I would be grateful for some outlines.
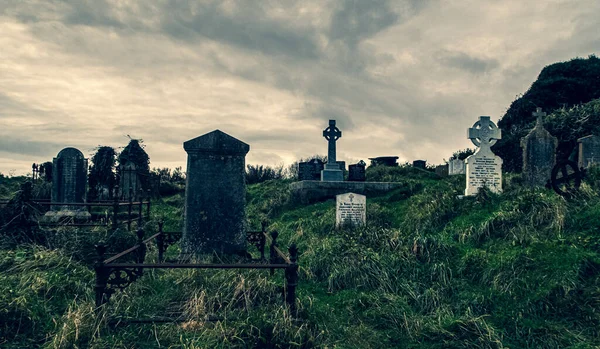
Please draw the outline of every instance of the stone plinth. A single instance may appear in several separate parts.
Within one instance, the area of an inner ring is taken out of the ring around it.
[[[206,134],[184,143],[184,149],[188,153],[185,204],[184,224],[182,240],[182,253],[189,255],[195,255],[214,252],[230,254],[243,251],[246,247],[245,208],[245,156],[249,150],[249,145],[218,130]]]
[[[340,166],[336,163],[326,163],[325,166],[324,170],[321,171],[321,181],[344,181],[344,177],[343,172],[339,167]]]
[[[336,227],[344,227],[346,226],[353,227],[365,225],[366,219],[366,196],[355,193],[344,193],[336,196]]]
[[[341,181],[335,182],[309,181],[302,181],[290,184],[290,188],[292,197],[295,201],[305,204],[321,201],[334,198],[338,195],[350,192],[370,196],[380,195],[393,190],[406,187],[408,184],[393,182],[345,182]]]

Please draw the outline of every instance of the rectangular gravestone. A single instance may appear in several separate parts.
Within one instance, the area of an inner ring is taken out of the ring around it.
[[[366,164],[362,159],[359,163],[355,164],[349,166],[348,179],[348,181],[363,182],[366,180]]]
[[[366,196],[354,193],[344,193],[336,196],[336,227],[345,226],[351,226],[353,227],[365,225],[366,221]]]
[[[436,174],[441,177],[444,177],[448,176],[448,168],[449,168],[448,164],[444,164],[446,165],[440,165],[436,166],[435,171]]]
[[[587,168],[594,164],[598,165],[600,162],[600,137],[593,135],[591,135],[578,139],[579,146],[578,151],[578,168]]]
[[[422,169],[426,169],[426,160],[414,160],[413,163],[413,167]]]
[[[308,162],[300,162],[298,165],[298,181],[313,180],[320,180],[321,176],[321,172],[324,168],[323,162],[317,159],[314,159]]]
[[[465,161],[460,159],[450,159],[448,163],[449,168],[448,169],[448,174],[451,175],[458,175],[465,174]]]

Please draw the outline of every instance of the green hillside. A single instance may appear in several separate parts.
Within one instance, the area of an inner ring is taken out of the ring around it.
[[[540,73],[537,79],[525,93],[514,101],[498,123],[498,127],[502,129],[503,137],[493,148],[495,154],[504,159],[503,171],[520,172],[522,165],[522,154],[520,146],[520,139],[525,136],[535,121],[535,117],[531,114],[539,106],[549,113],[563,109],[569,110],[575,106],[600,98],[600,58],[592,55],[586,59],[578,58],[565,62],[556,63],[546,66]],[[559,138],[559,157],[568,157],[575,145],[559,133],[554,135]],[[589,135],[585,134],[579,137]],[[600,119],[600,115],[596,116]]]
[[[249,186],[247,194],[249,225],[257,229],[262,220],[268,220],[268,229],[280,231],[280,247],[296,243],[300,249],[299,316],[293,320],[278,294],[284,280],[280,272],[271,278],[267,271],[160,270],[146,273],[140,280],[113,297],[104,317],[93,312],[94,282],[92,245],[100,240],[108,241],[116,253],[136,240],[128,232],[61,230],[48,236],[47,246],[5,244],[0,253],[0,348],[44,347],[49,348],[145,348],[152,347],[195,348],[391,348],[592,348],[600,346],[600,232],[600,196],[596,184],[599,177],[593,170],[577,198],[568,201],[545,189],[529,190],[520,186],[520,176],[506,175],[502,196],[484,192],[478,198],[458,199],[457,194],[464,190],[464,175],[441,179],[407,167],[368,169],[368,179],[399,181],[406,185],[381,197],[368,197],[366,228],[335,230],[335,200],[305,206],[289,202],[288,181],[275,180]],[[141,318],[166,315],[175,308],[182,309],[190,321],[179,324],[107,326],[106,317],[125,316]],[[154,219],[166,218],[167,230],[180,228],[183,198],[175,195],[155,203]],[[206,315],[217,316],[219,321],[203,322]],[[155,222],[147,223],[148,233],[155,231]],[[177,256],[177,246],[170,247],[168,255]],[[155,258],[156,251],[152,247],[149,258]]]

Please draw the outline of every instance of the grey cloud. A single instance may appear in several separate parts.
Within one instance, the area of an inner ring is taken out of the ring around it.
[[[0,151],[3,152],[17,155],[36,156],[47,158],[55,156],[64,146],[55,142],[41,142],[29,140],[23,137],[17,137],[4,135],[0,137]]]
[[[341,2],[332,16],[329,32],[329,36],[331,40],[341,40],[350,46],[354,46],[359,42],[364,39],[372,36],[397,22],[400,17],[393,10],[388,0],[373,0],[369,1],[353,0],[346,0]]]
[[[470,56],[462,52],[440,52],[438,58],[441,63],[448,66],[466,71],[475,74],[479,74],[491,71],[499,66],[499,61],[492,59],[484,59]]]

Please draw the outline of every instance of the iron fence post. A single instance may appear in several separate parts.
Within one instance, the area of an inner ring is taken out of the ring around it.
[[[159,263],[163,263],[164,259],[165,246],[164,241],[165,243],[164,236],[163,228],[164,222],[159,220],[158,224],[159,232],[158,230],[159,235],[157,237],[157,241],[158,257],[158,261]]]
[[[275,249],[276,245],[277,247],[277,242],[278,232],[274,230],[271,234],[272,241],[271,242],[270,249],[269,254],[270,252],[270,262],[271,264],[275,264],[277,260],[277,253]],[[270,275],[273,275],[275,270],[276,269],[272,268],[270,270]]]
[[[133,197],[133,191],[131,187],[129,189],[129,194],[128,213],[128,230],[131,231],[132,215]]]
[[[113,198],[113,230],[116,230],[118,227],[118,216],[119,208],[118,193],[119,187],[117,184],[115,187],[115,194]]]
[[[95,293],[95,304],[97,309],[105,303],[106,303],[106,291],[109,272],[104,263],[104,257],[106,250],[106,246],[103,244],[99,244],[95,246],[98,255],[97,260],[94,266],[96,276]]]
[[[292,316],[296,316],[297,309],[296,306],[296,288],[298,281],[298,266],[297,262],[298,254],[298,250],[295,244],[293,244],[288,249],[289,253],[289,257],[291,262],[285,270],[286,286],[286,301],[290,308]]]

